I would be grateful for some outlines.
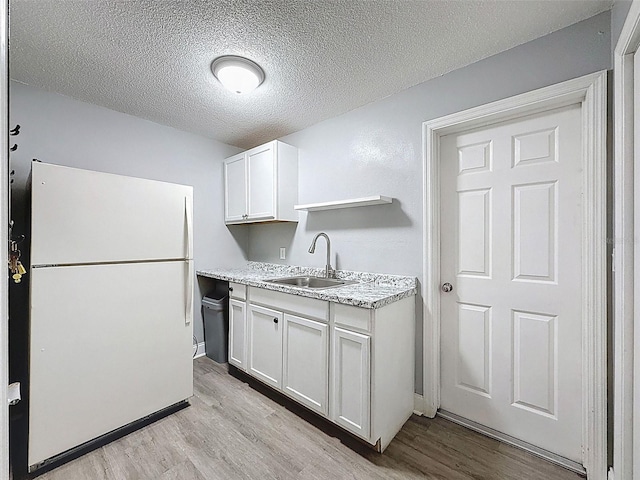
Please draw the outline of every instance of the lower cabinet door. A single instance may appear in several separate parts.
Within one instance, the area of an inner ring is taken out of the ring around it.
[[[271,386],[278,388],[282,388],[282,370],[283,314],[277,311],[249,304],[248,325],[249,340],[248,357],[248,372]]]
[[[285,393],[304,405],[317,412],[326,416],[328,412],[328,325],[323,323],[292,315],[284,314],[283,376],[283,389]]]
[[[331,392],[332,401],[331,410],[331,419],[344,428],[361,437],[368,439],[370,435],[370,410],[371,396],[370,373],[370,337],[365,335],[334,327],[333,334]]]
[[[229,363],[241,369],[246,371],[246,360],[247,340],[246,315],[245,302],[231,299],[229,301]]]

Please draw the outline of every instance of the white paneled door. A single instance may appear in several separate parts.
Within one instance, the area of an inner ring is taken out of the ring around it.
[[[284,317],[285,323],[283,347],[283,389],[285,393],[291,396],[309,408],[323,415],[328,415],[328,356],[329,326],[324,323],[285,313]]]
[[[331,415],[334,422],[351,432],[368,439],[371,429],[371,391],[370,376],[371,354],[371,336],[365,335],[335,327],[333,331],[332,366],[332,378],[330,388],[332,398]]]
[[[441,409],[582,464],[582,376],[581,247],[582,231],[581,108],[575,105],[441,138],[441,328]]]
[[[274,189],[275,175],[275,142],[271,142],[267,144],[257,147],[246,152],[248,175],[248,218],[253,220],[262,219],[266,219],[275,217],[275,191],[279,188],[278,184]]]
[[[247,367],[250,374],[255,376],[268,385],[279,389],[282,385],[282,347],[283,337],[282,333],[283,313],[251,304],[248,308],[248,363]]]
[[[245,302],[234,299],[229,299],[229,363],[243,370],[247,369],[246,361],[247,341],[247,326]]]
[[[241,153],[224,161],[224,172],[225,210],[225,222],[239,221],[243,220],[244,216],[247,212],[247,176],[245,154]]]

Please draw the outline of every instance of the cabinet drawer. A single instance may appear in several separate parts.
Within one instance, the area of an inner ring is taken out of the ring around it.
[[[230,297],[235,299],[246,300],[246,285],[230,282],[229,283],[229,293]]]
[[[260,288],[252,287],[249,293],[251,303],[262,304],[283,311],[302,315],[308,317],[315,318],[327,322],[328,320],[328,302],[316,299],[285,293],[277,292]]]
[[[373,310],[341,304],[333,304],[333,317],[335,325],[352,328],[366,332],[371,332],[372,328],[372,314]]]

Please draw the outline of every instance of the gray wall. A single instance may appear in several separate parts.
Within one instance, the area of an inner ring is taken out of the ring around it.
[[[278,262],[278,247],[285,246],[288,252],[286,263],[319,266],[325,264],[322,246],[314,256],[306,253],[313,235],[321,230],[327,232],[337,253],[338,267],[343,269],[411,275],[422,279],[422,238],[423,218],[422,177],[422,122],[448,114],[605,69],[611,66],[610,11],[597,16],[368,105],[287,136],[281,140],[299,147],[299,203],[310,203],[380,194],[395,197],[392,205],[308,213],[302,212],[298,226],[276,225],[250,226],[249,259]],[[422,392],[422,299],[419,297],[416,336],[416,390]]]
[[[231,266],[243,263],[246,259],[248,232],[240,227],[229,229],[224,226],[223,201],[222,160],[240,150],[219,142],[53,93],[43,91],[11,81],[10,90],[10,125],[21,124],[20,136],[10,138],[20,146],[10,157],[11,167],[15,172],[13,191],[14,217],[17,223],[15,230],[17,234],[24,231],[25,216],[23,215],[26,184],[32,157],[49,163],[190,185],[194,186],[194,261],[196,269],[214,266]],[[202,281],[196,285],[194,332],[200,342],[203,338],[200,310],[200,298],[212,285]]]

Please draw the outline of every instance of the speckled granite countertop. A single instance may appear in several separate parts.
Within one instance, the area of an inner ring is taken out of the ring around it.
[[[376,309],[395,302],[417,293],[417,281],[415,277],[368,273],[337,270],[336,277],[341,279],[358,281],[360,283],[324,289],[311,289],[286,285],[270,283],[264,280],[301,275],[324,276],[324,269],[305,267],[299,267],[257,262],[248,262],[244,267],[235,269],[220,269],[198,270],[197,275],[297,295],[365,308]]]

